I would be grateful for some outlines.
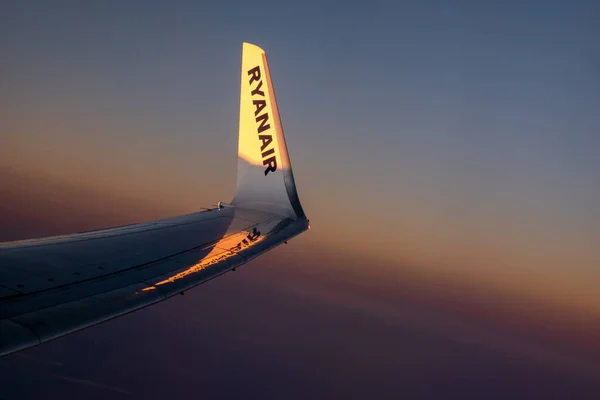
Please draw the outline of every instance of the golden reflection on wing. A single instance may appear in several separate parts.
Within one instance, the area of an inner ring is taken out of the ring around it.
[[[216,243],[211,252],[200,261],[187,269],[159,282],[155,283],[153,286],[142,289],[142,291],[154,290],[157,286],[172,282],[185,277],[191,274],[196,273],[212,265],[216,264],[233,256],[243,250],[260,242],[264,238],[255,226],[251,231],[243,231],[226,236]]]

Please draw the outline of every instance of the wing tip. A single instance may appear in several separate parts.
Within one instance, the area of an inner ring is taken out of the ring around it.
[[[259,46],[258,45],[247,42],[243,42],[243,50],[244,52],[249,51],[258,51],[264,54],[265,52],[266,51]]]

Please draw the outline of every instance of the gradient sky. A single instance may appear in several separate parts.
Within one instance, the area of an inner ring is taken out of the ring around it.
[[[233,198],[235,179],[241,42],[250,41],[266,49],[301,200],[313,229],[270,256],[268,265],[288,265],[270,268],[263,280],[250,277],[262,262],[225,283],[211,283],[214,302],[220,284],[230,293],[258,281],[273,290],[281,286],[320,304],[333,302],[381,322],[411,303],[418,310],[433,310],[515,333],[559,342],[570,352],[575,348],[600,360],[600,128],[600,4],[590,1],[462,1],[452,5],[440,1],[350,2],[212,2],[106,1],[90,4],[73,1],[35,2],[23,1],[0,5],[0,239],[7,240],[107,226],[191,212]],[[125,317],[119,326],[156,317],[168,322],[168,305],[162,311],[145,311],[143,317]],[[196,295],[196,301],[211,301],[210,295]]]

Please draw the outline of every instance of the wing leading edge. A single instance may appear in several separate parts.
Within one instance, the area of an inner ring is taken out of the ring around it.
[[[0,356],[24,349],[156,303],[223,274],[284,242],[308,229],[308,222],[298,198],[265,53],[258,46],[243,43],[238,160],[238,183],[232,205],[220,204],[217,209],[157,221],[83,233],[0,244]]]

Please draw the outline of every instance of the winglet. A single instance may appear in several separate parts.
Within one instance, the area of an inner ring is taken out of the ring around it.
[[[305,217],[297,192],[270,73],[265,52],[258,46],[248,43],[243,43],[242,59],[239,128],[237,186],[232,205],[271,212],[296,219]]]

